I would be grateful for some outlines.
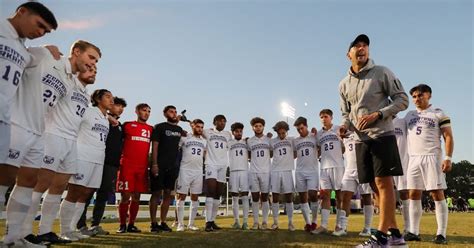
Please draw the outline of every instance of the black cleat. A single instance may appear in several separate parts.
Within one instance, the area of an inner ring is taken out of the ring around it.
[[[212,226],[212,222],[206,222],[205,229],[206,232],[210,232],[214,231],[213,227]]]
[[[420,235],[417,235],[410,232],[407,232],[404,237],[405,241],[421,241]]]
[[[33,244],[40,245],[44,245],[48,246],[51,244],[48,242],[43,242],[39,239],[38,238],[38,237],[33,234],[30,234],[23,238],[27,241]]]
[[[216,225],[214,221],[211,222],[211,223],[213,230],[221,230],[222,228]]]
[[[150,228],[150,232],[154,233],[158,233],[162,231],[160,228],[161,227],[157,224],[159,223],[153,222],[155,223],[151,223]]]
[[[437,235],[433,241],[436,244],[446,244],[448,243],[446,238],[445,237],[441,235]]]
[[[64,244],[71,243],[71,241],[70,240],[66,240],[59,237],[53,232],[50,232],[45,234],[39,235],[36,237],[38,241],[45,243],[56,244]]]
[[[135,226],[134,225],[134,224],[129,224],[127,227],[127,232],[132,233],[139,233],[142,231],[139,229]]]
[[[118,233],[126,233],[127,231],[127,226],[125,225],[120,225],[119,229],[115,232]]]
[[[172,232],[172,230],[165,222],[161,222],[161,225],[159,225],[161,230],[164,232]]]

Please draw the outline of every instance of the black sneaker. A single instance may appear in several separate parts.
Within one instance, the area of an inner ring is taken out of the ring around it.
[[[172,230],[165,222],[161,222],[161,225],[159,225],[160,229],[164,232],[172,232]]]
[[[49,245],[51,244],[48,242],[42,242],[42,241],[38,239],[38,237],[32,234],[30,234],[23,238],[27,241],[33,244],[42,245],[50,246]]]
[[[222,228],[216,225],[214,221],[211,222],[211,223],[213,230],[221,230]]]
[[[387,246],[381,243],[376,239],[374,235],[368,239],[368,240],[361,244],[355,247],[360,248],[366,248],[381,247],[385,247]]]
[[[139,229],[135,226],[134,225],[134,224],[129,224],[127,227],[127,232],[132,233],[139,233],[142,231]]]
[[[404,239],[406,240],[404,241],[421,241],[420,235],[417,235],[410,232],[407,232],[405,235]]]
[[[126,233],[127,231],[127,227],[124,223],[124,225],[120,225],[119,229],[115,232],[117,233]]]
[[[210,232],[214,231],[213,227],[212,226],[212,222],[206,222],[205,230],[206,232]]]
[[[153,222],[155,223],[151,223],[150,228],[150,232],[154,233],[158,233],[162,231],[160,228],[161,227],[157,224],[159,223]]]
[[[40,242],[45,242],[52,244],[64,244],[71,243],[71,241],[70,240],[66,240],[59,237],[53,232],[49,232],[49,233],[38,235],[37,238]]]
[[[437,235],[433,241],[436,244],[446,244],[448,243],[446,238],[445,237],[441,235]]]

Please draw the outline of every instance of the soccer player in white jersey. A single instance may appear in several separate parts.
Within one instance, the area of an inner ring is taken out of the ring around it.
[[[339,223],[339,227],[331,234],[335,236],[343,236],[347,235],[348,218],[351,210],[351,200],[354,194],[358,192],[360,193],[362,202],[365,221],[364,228],[358,235],[369,237],[371,234],[371,226],[374,209],[372,202],[372,190],[369,183],[360,184],[358,179],[357,164],[355,146],[354,133],[353,133],[344,139],[346,168],[345,167],[344,175],[342,179],[342,186],[341,190],[342,198],[342,205],[340,210]]]
[[[216,115],[214,118],[213,123],[215,127],[211,129],[204,130],[203,135],[207,142],[207,151],[205,159],[205,174],[207,190],[205,207],[206,211],[206,225],[205,232],[222,229],[215,224],[215,222],[220,203],[220,197],[224,190],[224,186],[226,181],[226,175],[228,163],[228,141],[231,139],[232,135],[229,131],[225,131],[224,129],[226,125],[226,119],[224,115]]]
[[[273,156],[271,168],[271,177],[270,177],[272,197],[272,202],[273,224],[271,228],[273,230],[279,229],[278,222],[280,203],[283,199],[280,200],[280,195],[284,196],[284,200],[288,219],[288,230],[292,231],[296,230],[293,224],[293,192],[295,191],[293,177],[295,153],[293,149],[293,137],[288,137],[289,125],[284,121],[278,121],[272,129],[277,133],[277,137],[273,138],[270,142],[273,152]]]
[[[273,155],[270,143],[270,138],[264,135],[265,120],[259,117],[254,117],[250,123],[255,135],[247,140],[247,144],[249,151],[250,162],[249,175],[249,181],[252,198],[252,204],[253,218],[254,220],[252,229],[256,230],[260,229],[267,230],[269,209],[268,195],[270,191],[270,178],[271,158]],[[262,206],[262,217],[263,219],[261,227],[259,224],[259,199]]]
[[[17,89],[20,84],[24,70],[30,63],[32,59],[26,48],[24,43],[25,39],[35,39],[41,37],[52,30],[57,28],[57,22],[52,12],[42,4],[37,2],[27,2],[18,6],[13,16],[5,20],[0,20],[0,138],[0,216],[3,211],[5,203],[5,195],[9,187],[15,183],[16,175],[18,168],[14,166],[9,166],[5,163],[10,155],[9,151],[11,132],[10,120],[11,116],[11,110]],[[17,154],[12,154],[13,158]]]
[[[232,196],[232,205],[234,220],[232,228],[237,229],[248,230],[249,197],[249,187],[248,172],[249,168],[248,157],[248,147],[246,141],[242,139],[244,124],[237,122],[231,125],[231,130],[234,138],[230,140],[228,144],[229,148],[229,166],[230,170],[229,181],[229,190]],[[239,217],[239,197],[242,202],[243,214],[243,221],[242,226],[240,226]]]
[[[430,103],[432,91],[428,84],[421,84],[409,90],[417,110],[409,111],[405,117],[408,129],[408,133],[409,161],[407,173],[407,187],[409,191],[410,203],[409,211],[410,219],[410,231],[405,235],[405,239],[409,241],[420,240],[419,232],[419,228],[422,211],[421,197],[424,190],[429,191],[435,203],[435,210],[437,223],[438,227],[434,243],[439,244],[447,244],[446,233],[448,218],[448,208],[445,198],[444,191],[447,187],[446,183],[445,174],[452,170],[451,157],[453,152],[454,144],[450,119],[441,109],[433,107]],[[445,156],[443,160],[442,156],[442,152],[441,135],[444,139],[445,143]]]
[[[317,216],[319,204],[318,201],[318,193],[320,180],[319,177],[320,170],[317,155],[317,140],[315,135],[310,134],[307,123],[307,119],[303,117],[299,117],[295,120],[294,125],[300,135],[294,139],[293,144],[294,148],[293,149],[296,153],[296,160],[295,179],[296,191],[298,192],[300,201],[301,209],[305,222],[304,230],[308,232],[316,230],[317,224]],[[307,203],[309,199],[311,206]],[[310,219],[310,211],[312,215]]]
[[[409,215],[409,193],[407,187],[407,173],[409,158],[408,152],[407,135],[407,125],[404,119],[397,118],[396,116],[393,120],[394,130],[401,162],[403,170],[403,175],[399,176],[393,176],[394,184],[399,194],[400,199],[402,203],[402,207],[401,211],[404,222],[404,233],[406,234],[409,230],[409,222],[410,224]]]
[[[62,194],[71,175],[76,173],[76,162],[77,156],[76,143],[77,135],[85,110],[88,106],[89,102],[89,98],[85,86],[94,83],[96,71],[95,65],[100,57],[100,50],[91,43],[80,40],[74,43],[71,49],[71,54],[69,59],[73,67],[72,72],[80,71],[78,78],[66,76],[68,82],[66,84],[71,86],[64,97],[56,103],[56,107],[48,114],[46,121],[44,138],[45,148],[45,153],[42,166],[38,174],[38,181],[35,187],[30,208],[29,213],[25,221],[25,228],[23,233],[31,233],[31,225],[42,195],[48,189],[48,193],[43,201],[41,214],[40,231],[39,239],[46,242],[56,242],[60,240],[51,230],[53,222],[58,210]]]
[[[185,231],[184,218],[184,205],[186,197],[189,191],[191,197],[191,203],[190,207],[188,229],[194,231],[200,230],[195,225],[194,221],[198,210],[199,205],[198,196],[202,193],[203,183],[203,177],[202,175],[204,158],[206,151],[207,142],[202,136],[204,126],[204,122],[200,119],[196,119],[191,122],[192,134],[185,137],[181,137],[180,144],[182,151],[182,156],[179,174],[177,181],[177,188],[176,192],[178,193],[177,208],[178,224],[177,231]]]
[[[317,133],[318,149],[320,155],[321,167],[321,172],[320,176],[321,188],[320,195],[322,199],[321,206],[321,225],[311,233],[315,234],[328,233],[328,221],[331,207],[330,198],[331,191],[335,189],[336,195],[336,209],[337,213],[336,218],[336,230],[338,227],[340,214],[339,212],[342,200],[340,192],[342,184],[341,184],[344,173],[344,163],[343,159],[344,147],[343,142],[337,134],[339,127],[332,124],[333,112],[329,109],[322,109],[319,114],[321,122],[323,125],[322,129]]]
[[[109,124],[107,116],[107,111],[111,109],[113,105],[113,96],[110,91],[103,89],[99,89],[94,91],[91,97],[92,107],[86,109],[78,132],[77,143],[77,172],[70,178],[66,198],[62,201],[59,212],[61,233],[61,237],[67,240],[76,241],[80,239],[89,237],[76,230],[76,225],[82,214],[86,202],[88,198],[101,184],[105,154],[105,144],[109,130]]]

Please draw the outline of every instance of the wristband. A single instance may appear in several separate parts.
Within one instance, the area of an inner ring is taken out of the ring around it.
[[[451,156],[447,156],[446,154],[445,159],[446,160],[447,160],[451,161],[452,159],[452,157]]]

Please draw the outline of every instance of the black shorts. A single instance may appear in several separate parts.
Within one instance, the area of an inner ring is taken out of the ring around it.
[[[110,164],[104,164],[103,169],[102,179],[101,183],[100,190],[106,192],[115,192],[117,176],[118,166],[108,165]]]
[[[160,168],[159,173],[156,177],[150,173],[150,189],[152,192],[162,190],[169,190],[174,191],[175,187],[176,180],[179,174],[179,168],[167,168],[165,169],[161,169]]]
[[[359,182],[360,183],[370,183],[375,181],[375,177],[394,176],[399,176],[403,175],[403,171],[397,145],[395,135],[390,135],[356,143],[356,154]]]

